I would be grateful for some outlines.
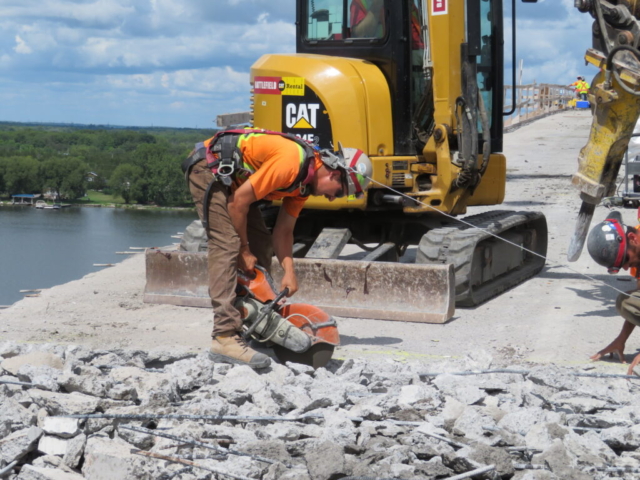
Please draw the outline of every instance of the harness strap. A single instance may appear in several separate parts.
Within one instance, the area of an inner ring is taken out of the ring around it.
[[[182,170],[185,175],[185,178],[188,182],[188,178],[191,168],[198,162],[206,158],[206,149],[203,142],[199,142],[189,156],[182,162],[181,167]]]
[[[209,209],[211,198],[211,191],[213,186],[218,179],[214,176],[211,181],[206,188],[203,200],[203,212],[201,221],[205,230],[208,231],[209,221],[208,222],[209,216]]]
[[[237,146],[238,138],[242,135],[257,133],[255,134],[277,135],[292,141],[302,148],[304,153],[304,160],[301,164],[299,173],[290,187],[278,189],[278,191],[290,193],[300,188],[302,197],[308,196],[301,184],[309,175],[309,169],[315,158],[315,149],[306,141],[292,134],[260,129],[229,129],[218,132],[212,140],[205,152],[208,166],[211,170],[225,185],[230,186],[234,175],[243,172],[250,174],[253,172],[245,170],[242,160],[242,154]]]

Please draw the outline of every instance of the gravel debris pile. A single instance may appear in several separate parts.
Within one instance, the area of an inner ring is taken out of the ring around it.
[[[333,360],[318,371],[300,364],[273,365],[261,373],[246,367],[212,363],[205,354],[158,351],[92,350],[85,346],[0,342],[0,478],[21,480],[234,479],[289,480],[388,479],[513,479],[524,480],[640,478],[640,406],[637,380],[553,366],[518,366],[492,371],[492,358],[482,351],[438,364],[402,363],[397,361]]]

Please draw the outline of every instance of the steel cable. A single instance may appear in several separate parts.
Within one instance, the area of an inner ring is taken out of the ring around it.
[[[435,212],[439,213],[448,218],[466,225],[472,228],[483,232],[493,237],[533,255],[545,260],[553,266],[558,267],[565,268],[591,281],[605,286],[617,292],[626,296],[630,296],[630,294],[615,287],[603,281],[579,271],[567,265],[552,261],[548,257],[531,250],[521,245],[515,243],[464,220],[456,217],[440,210],[417,199],[373,179],[373,178],[360,174],[372,183],[389,190],[394,193],[410,200],[418,204],[428,208]],[[350,167],[349,170],[355,173],[360,173]]]

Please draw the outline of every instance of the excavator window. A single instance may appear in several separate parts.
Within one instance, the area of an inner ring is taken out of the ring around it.
[[[384,0],[308,0],[308,15],[306,40],[311,41],[341,41],[349,39],[363,39],[374,40],[386,38],[386,13],[384,7]]]
[[[480,48],[480,54],[477,58],[477,76],[478,88],[483,98],[483,102],[489,118],[490,123],[492,123],[493,115],[492,116],[493,94],[492,88],[494,84],[493,76],[495,71],[493,45],[494,13],[492,9],[492,2],[489,0],[481,0],[480,5],[480,37],[481,41]],[[481,124],[479,127],[482,130]]]

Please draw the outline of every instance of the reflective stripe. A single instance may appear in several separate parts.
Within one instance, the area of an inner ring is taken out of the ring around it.
[[[357,195],[363,192],[357,173],[354,168],[357,164],[358,160],[362,154],[362,150],[357,150],[355,154],[350,163],[348,173],[350,176],[356,190],[356,195]]]
[[[626,235],[624,229],[617,220],[609,219],[609,221],[615,228],[622,240],[619,247],[617,254],[616,259],[612,268],[618,271],[622,266],[624,262],[627,248],[626,242],[627,244]]]
[[[311,164],[306,160],[314,161],[315,157],[315,150],[309,144],[309,151],[300,143],[305,141],[290,134],[262,130],[258,131],[250,131],[246,132],[226,130],[226,135],[236,135],[236,140],[234,143],[234,149],[239,161],[235,159],[235,171],[232,175],[235,180],[245,181],[260,167],[256,167],[245,161],[242,149],[244,143],[254,137],[269,135],[278,135],[291,141],[297,146],[299,158],[299,172],[293,184],[288,187],[278,189],[278,191],[290,192],[302,187],[300,183],[308,177],[307,167]],[[221,132],[205,142],[207,154],[207,163],[212,172],[217,175],[221,152],[214,154],[212,150],[214,145],[222,138]]]

